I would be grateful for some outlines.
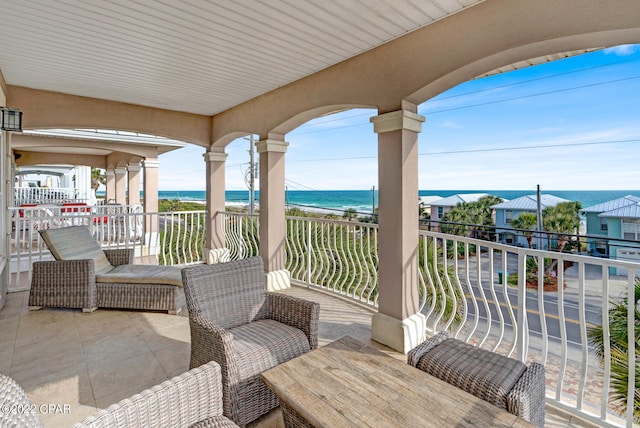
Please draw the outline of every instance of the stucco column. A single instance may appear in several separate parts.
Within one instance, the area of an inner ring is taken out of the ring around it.
[[[220,214],[225,211],[225,165],[228,154],[220,152],[212,152],[208,151],[203,154],[206,165],[206,240],[203,257],[205,263],[210,264],[226,261],[228,255],[228,251],[225,247],[226,242],[223,222],[224,220]]]
[[[285,216],[285,155],[288,145],[280,135],[269,135],[268,139],[259,141],[256,145],[259,158],[260,199],[259,203],[260,237],[259,250],[264,262],[268,290],[276,290],[290,287],[290,274],[285,268],[286,223]]]
[[[426,329],[426,320],[423,314],[419,313],[418,272],[419,195],[418,190],[418,136],[425,118],[417,114],[417,106],[404,102],[402,110],[386,113],[370,119],[378,136],[379,212],[379,309],[372,319],[372,339],[401,352],[405,353],[424,340]]]
[[[141,167],[138,163],[135,163],[127,165],[128,179],[128,205],[140,205],[140,175]]]
[[[115,202],[119,204],[126,204],[126,167],[116,167],[114,171],[115,175]]]
[[[144,195],[143,204],[145,213],[158,213],[158,177],[159,161],[156,159],[144,159],[142,163],[144,170],[143,174],[144,180]],[[147,215],[145,218],[145,244],[148,248],[149,254],[155,254],[158,249],[158,219],[156,215]]]
[[[107,203],[111,200],[115,201],[116,194],[115,177],[115,170],[106,170],[105,173],[106,178],[106,182],[105,187],[106,185],[105,202]]]

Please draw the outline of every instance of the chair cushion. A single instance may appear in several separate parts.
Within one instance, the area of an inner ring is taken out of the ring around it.
[[[252,322],[229,330],[233,335],[238,361],[240,379],[244,380],[258,375],[262,372],[310,351],[308,337],[300,329],[272,320],[266,319]]]
[[[520,361],[478,348],[459,340],[451,338],[445,340],[426,353],[420,360],[416,367],[501,408],[507,409],[506,397],[516,383],[527,369],[526,365]]]
[[[261,257],[251,257],[244,259],[210,265],[194,265],[183,268],[182,273],[189,313],[206,318],[224,329],[230,329],[241,326],[256,320],[267,318],[268,308],[266,304],[265,283],[265,275]]]
[[[39,231],[42,238],[56,260],[76,260],[93,259],[96,274],[106,273],[113,269],[113,267],[98,243],[92,235],[88,228],[83,226],[72,226],[63,228],[43,230]]]
[[[178,286],[182,287],[181,267],[175,266],[141,265],[133,265],[127,264],[117,266],[113,268],[108,272],[96,275],[96,282],[101,283],[123,283],[146,284],[165,284]]]

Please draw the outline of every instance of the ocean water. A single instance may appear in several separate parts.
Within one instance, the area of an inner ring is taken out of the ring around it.
[[[301,190],[287,190],[285,197],[287,204],[292,207],[297,206],[303,208],[341,211],[352,208],[358,212],[368,214],[372,212],[372,207],[377,206],[378,200],[378,192],[369,190],[347,190],[325,191]],[[579,201],[584,208],[628,195],[640,196],[640,190],[618,190],[574,191],[568,190],[558,191],[542,191],[568,200]],[[445,197],[457,194],[472,193],[488,193],[506,199],[514,199],[522,196],[535,194],[535,191],[501,190],[419,190],[419,196],[436,196]],[[206,191],[166,191],[160,190],[159,199],[174,199],[186,201],[204,201],[206,197]],[[226,200],[229,205],[247,205],[249,201],[249,191],[226,191]],[[256,200],[259,200],[259,191],[256,191]]]

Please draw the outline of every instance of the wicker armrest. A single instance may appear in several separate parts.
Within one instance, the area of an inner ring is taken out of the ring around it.
[[[96,428],[122,426],[160,428],[171,426],[180,427],[185,427],[201,421],[214,422],[210,427],[237,427],[232,422],[222,416],[222,392],[220,378],[220,366],[213,361],[150,388],[98,412],[79,423],[74,425],[73,428],[89,427]]]
[[[92,311],[97,306],[96,299],[95,269],[93,260],[69,260],[34,262],[32,269],[32,276],[29,300],[29,306],[36,307],[57,307],[80,308]]]
[[[446,331],[442,331],[423,342],[408,352],[407,356],[407,360],[408,364],[416,368],[418,364],[423,355],[448,338],[448,334]]]
[[[220,365],[223,391],[230,392],[223,397],[224,414],[235,420],[238,414],[238,402],[231,397],[237,397],[239,386],[239,365],[232,334],[202,316],[190,315],[191,341],[191,352],[190,369],[215,360]]]
[[[0,415],[0,425],[10,427],[30,427],[39,428],[43,426],[35,407],[22,388],[10,377],[0,374],[0,405],[2,405],[2,412]]]
[[[269,318],[302,330],[308,338],[311,350],[318,348],[318,327],[320,306],[318,303],[302,299],[279,293],[268,292],[266,293],[269,310]]]
[[[113,266],[117,266],[129,264],[134,264],[134,248],[129,248],[127,249],[107,249],[103,250],[106,256],[109,261]]]
[[[507,396],[507,401],[508,411],[538,426],[544,426],[545,416],[545,395],[546,391],[545,376],[545,369],[543,365],[535,362],[532,362]]]

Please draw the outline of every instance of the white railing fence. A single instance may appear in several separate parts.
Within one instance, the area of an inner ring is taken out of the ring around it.
[[[633,426],[634,398],[640,374],[640,292],[635,279],[640,276],[640,265],[636,263],[515,247],[492,242],[420,230],[418,251],[420,310],[427,316],[427,329],[432,332],[447,330],[455,337],[483,348],[528,362],[537,361],[546,366],[547,400],[570,412],[604,426]],[[134,248],[138,264],[187,264],[200,262],[205,238],[205,212],[143,213],[132,207],[117,209],[106,205],[89,211],[37,207],[12,209],[13,216],[10,290],[28,289],[31,262],[52,258],[37,233],[40,229],[79,225],[88,226],[102,247]],[[336,293],[372,307],[378,307],[378,226],[371,224],[300,217],[286,217],[286,265],[294,282]],[[246,214],[220,213],[231,260],[259,254],[259,217]],[[615,394],[627,397],[627,407],[610,399]],[[621,339],[635,345],[621,350],[616,345]]]
[[[15,204],[19,206],[23,204],[60,204],[66,202],[87,202],[92,196],[85,191],[74,188],[50,188],[28,187],[15,187],[14,190]]]
[[[521,248],[492,242],[432,232],[420,231],[419,255],[421,310],[427,317],[427,328],[432,332],[448,330],[453,336],[480,347],[528,362],[537,361],[546,366],[547,400],[564,409],[603,426],[633,426],[635,384],[640,374],[638,352],[634,346],[627,346],[626,358],[636,364],[618,364],[611,356],[617,352],[606,338],[599,349],[590,337],[601,331],[602,337],[614,339],[621,331],[612,309],[626,298],[629,303],[622,331],[639,347],[640,317],[634,293],[636,277],[640,276],[640,265],[635,263]],[[321,288],[377,307],[378,277],[378,244],[377,225],[310,218],[287,217],[286,264],[294,281]],[[234,259],[258,254],[258,226],[256,217],[225,213],[227,244]],[[620,403],[609,400],[610,395],[625,388],[624,378],[636,380],[628,383],[626,394],[628,400],[626,413]],[[595,355],[600,348],[603,358]]]
[[[229,250],[229,260],[235,260],[242,259],[258,255],[259,233],[259,225],[258,216],[241,213],[230,213],[226,212],[217,214],[221,217],[221,223],[223,226],[226,242],[226,246]]]
[[[201,262],[206,233],[204,211],[193,211],[150,213],[142,213],[140,207],[113,206],[106,205],[97,207],[82,207],[76,211],[63,207],[33,207],[11,208],[12,216],[11,247],[10,259],[11,275],[9,292],[29,289],[32,262],[53,259],[39,235],[39,230],[81,225],[89,228],[93,235],[103,248],[133,248],[137,264],[183,265]]]

